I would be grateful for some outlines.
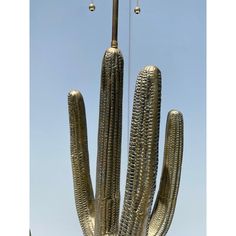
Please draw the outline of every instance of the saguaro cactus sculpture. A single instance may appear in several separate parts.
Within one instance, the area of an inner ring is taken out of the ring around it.
[[[111,48],[107,49],[103,58],[101,80],[99,122],[96,185],[96,193],[94,197],[90,174],[85,109],[83,98],[80,92],[75,90],[71,91],[68,96],[71,142],[71,156],[74,184],[75,199],[78,216],[84,235],[89,236],[165,236],[173,218],[179,186],[183,149],[183,116],[178,110],[171,110],[167,117],[165,146],[163,167],[159,191],[152,210],[152,203],[155,190],[158,161],[158,152],[161,98],[161,71],[155,66],[147,66],[139,73],[136,84],[133,107],[130,138],[129,155],[124,204],[119,224],[120,192],[120,167],[121,145],[122,117],[123,71],[123,58],[121,52],[117,47],[118,0],[113,0],[113,24]]]

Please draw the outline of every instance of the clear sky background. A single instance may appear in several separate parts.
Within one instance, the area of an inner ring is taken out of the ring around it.
[[[75,208],[70,157],[69,131],[67,101],[67,93],[72,89],[79,89],[83,94],[85,100],[88,130],[91,174],[94,186],[95,179],[97,144],[98,112],[101,64],[102,59],[105,49],[110,46],[111,30],[111,11],[112,1],[103,0],[95,1],[96,11],[92,13],[88,10],[89,1],[67,0],[31,0],[31,174],[31,227],[33,236],[75,236],[82,235]],[[157,65],[162,73],[162,97],[160,147],[160,160],[158,182],[163,158],[163,148],[166,117],[169,110],[175,108],[183,112],[185,124],[185,133],[184,156],[180,189],[174,218],[168,236],[206,236],[206,200],[205,179],[206,175],[205,156],[205,62],[205,0],[183,0],[175,1],[167,0],[163,1],[159,0],[140,1],[142,11],[140,15],[133,14],[136,1],[132,1],[132,12],[129,11],[129,4],[127,0],[120,0],[119,47],[122,50],[125,62],[124,79],[124,103],[122,155],[121,172],[121,202],[123,202],[127,165],[128,121],[131,111],[134,87],[138,72],[146,65],[153,64]],[[131,14],[131,53],[129,59],[129,14]],[[128,62],[130,58],[130,83],[128,75]]]

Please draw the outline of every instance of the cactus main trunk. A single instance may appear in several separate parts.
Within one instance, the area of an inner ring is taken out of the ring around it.
[[[108,235],[116,235],[118,231],[120,196],[120,164],[121,142],[122,114],[123,79],[123,58],[119,49],[114,48],[110,48],[106,50],[103,60],[101,78],[100,103],[99,120],[98,147],[96,183],[95,226],[95,236]]]

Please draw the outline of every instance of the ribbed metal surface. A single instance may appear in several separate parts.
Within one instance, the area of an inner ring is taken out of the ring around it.
[[[159,129],[160,121],[161,91],[161,74],[156,66],[147,66],[139,73],[136,85],[133,108],[130,139],[129,156],[124,204],[119,228],[118,228],[120,195],[120,164],[121,142],[122,110],[123,78],[123,58],[119,49],[109,48],[105,53],[102,66],[100,98],[97,166],[96,181],[96,197],[94,198],[89,169],[89,165],[86,120],[83,98],[79,91],[71,91],[68,96],[70,123],[71,145],[71,156],[74,184],[75,199],[77,211],[84,236],[162,236],[166,235],[172,220],[175,208],[179,186],[181,172],[183,149],[183,116],[178,110],[170,110],[167,119],[164,158],[160,187],[152,213],[151,208],[156,185],[156,180],[158,161]]]
[[[118,232],[119,212],[120,198],[120,161],[121,145],[122,111],[123,83],[123,57],[119,49],[114,48],[110,48],[106,50],[103,60],[101,79],[100,102],[99,120],[98,143],[97,169],[96,180],[96,205],[95,228],[95,236],[106,235],[116,235]]]
[[[150,212],[153,196],[155,189],[155,183],[158,160],[158,148],[159,134],[160,114],[161,92],[161,74],[157,67],[153,66],[146,66],[139,74],[136,84],[134,99],[133,109],[130,138],[129,155],[128,169],[123,211],[121,219],[119,234],[121,236],[139,236],[147,234],[148,225]]]
[[[183,151],[183,117],[181,112],[175,110],[171,110],[168,115],[167,119],[166,130],[165,146],[164,155],[164,160],[161,179],[160,187],[153,211],[149,228],[148,236],[162,236],[166,235],[172,221],[175,209],[180,181],[182,161]]]
[[[76,207],[78,215],[83,232],[85,236],[90,236],[94,235],[94,216],[95,212],[94,205],[94,196],[91,182],[89,164],[88,148],[87,139],[87,132],[85,110],[83,98],[79,91],[71,91],[68,96],[69,111],[70,127],[71,149],[71,158],[73,175],[74,185],[74,191]]]

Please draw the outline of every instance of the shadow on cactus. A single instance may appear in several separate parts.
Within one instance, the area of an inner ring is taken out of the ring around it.
[[[167,118],[163,168],[158,195],[152,208],[153,198],[155,192],[158,163],[159,135],[161,96],[161,74],[157,66],[146,66],[139,74],[137,79],[134,97],[130,137],[128,167],[123,208],[120,221],[119,219],[120,201],[120,166],[121,144],[122,118],[123,72],[123,56],[118,48],[108,48],[103,58],[101,82],[98,139],[97,169],[96,178],[96,193],[94,197],[90,176],[85,109],[82,94],[78,91],[72,90],[68,95],[71,141],[71,156],[74,184],[75,201],[78,215],[84,235],[91,236],[117,235],[122,236],[161,236],[166,235],[172,220],[175,208],[179,186],[183,151],[183,116],[178,110],[170,110]]]

